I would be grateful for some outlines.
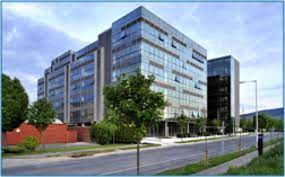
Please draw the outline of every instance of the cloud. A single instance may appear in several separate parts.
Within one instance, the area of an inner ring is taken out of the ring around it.
[[[4,68],[12,70],[14,67],[21,71],[33,72],[27,68],[34,66],[38,68],[36,77],[40,76],[43,70],[49,63],[51,59],[83,41],[92,42],[96,40],[99,33],[110,27],[113,22],[131,11],[141,5],[144,6],[198,43],[205,47],[208,51],[208,59],[230,54],[239,60],[240,64],[240,80],[250,80],[254,79],[258,80],[260,96],[260,108],[282,107],[283,82],[282,73],[283,36],[282,25],[283,16],[282,11],[282,3],[232,2],[179,2],[175,3],[171,2],[158,3],[124,2],[117,3],[87,2],[81,3],[77,2],[71,3],[62,2],[48,3],[3,3],[3,14],[13,14],[10,18],[26,19],[22,22],[18,19],[15,24],[9,27],[9,33],[2,34],[7,44],[6,48],[3,52],[4,57],[14,59],[6,62]],[[252,86],[247,87],[242,86],[246,88],[241,89],[241,104],[245,105],[245,111],[250,111],[254,100]],[[33,64],[23,65],[31,59]],[[26,27],[25,25],[26,21],[33,21]],[[24,59],[19,59],[19,53],[25,57]],[[18,22],[22,29],[14,25]],[[19,63],[24,68],[19,68]],[[12,46],[7,45],[12,42]],[[20,37],[21,41],[17,41]],[[5,20],[3,24],[5,27]],[[51,33],[55,34],[50,36]]]
[[[70,49],[76,50],[82,47],[85,43],[77,39],[70,37],[63,32],[54,29],[48,26],[34,21],[24,17],[20,17],[8,12],[3,15],[3,72],[13,77],[16,77],[20,79],[27,91],[31,102],[36,99],[37,91],[37,79],[43,76],[44,69],[45,69],[50,65],[50,61],[54,58],[66,51]]]

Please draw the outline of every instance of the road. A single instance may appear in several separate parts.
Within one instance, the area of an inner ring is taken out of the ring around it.
[[[113,154],[101,156],[66,160],[47,163],[41,163],[33,165],[22,166],[2,169],[2,175],[136,175],[136,152],[132,151],[132,152]],[[141,151],[141,168],[140,170],[142,175],[153,175],[159,172],[169,169],[183,166],[187,164],[198,162],[204,159],[205,145],[204,141],[198,143],[188,144],[152,149],[146,149]],[[224,140],[224,149],[222,147],[223,141],[219,140],[208,142],[209,157],[211,157],[223,154],[223,149],[225,153],[236,151],[238,151],[239,137],[236,138]],[[242,136],[242,147],[247,148],[255,144],[256,136]],[[264,135],[264,141],[267,141],[272,137],[268,134]],[[274,139],[277,136],[272,136]]]

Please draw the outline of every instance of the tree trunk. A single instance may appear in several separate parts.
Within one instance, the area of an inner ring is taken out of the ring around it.
[[[44,142],[43,131],[40,130],[40,134],[41,144],[41,150],[43,153],[44,149]]]
[[[137,144],[137,175],[141,174],[140,173],[140,142],[138,139]]]

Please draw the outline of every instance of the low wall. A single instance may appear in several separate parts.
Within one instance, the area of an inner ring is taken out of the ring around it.
[[[73,129],[77,131],[77,141],[80,142],[90,142],[90,140],[89,127],[74,127]]]
[[[72,129],[69,129],[67,125],[65,124],[50,124],[47,129],[43,132],[44,139],[44,143],[46,144],[59,143],[72,143],[77,142],[77,131]],[[40,141],[40,134],[38,130],[32,125],[31,125],[24,123],[19,127],[15,129],[11,132],[9,132],[3,137],[2,142],[3,145],[6,145],[6,143],[9,145],[17,145],[22,143],[25,137],[30,136],[32,136],[36,138]]]

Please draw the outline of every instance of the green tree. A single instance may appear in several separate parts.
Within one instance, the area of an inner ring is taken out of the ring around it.
[[[113,136],[111,126],[113,125],[107,121],[103,119],[103,121],[99,121],[101,122],[95,124],[91,126],[90,127],[89,132],[90,130],[90,137],[91,141],[95,141],[99,144],[103,145],[104,144],[109,144],[111,141]]]
[[[184,131],[183,131],[187,126],[190,120],[182,111],[182,114],[178,116],[176,116],[176,119],[181,131],[182,137],[184,136]]]
[[[55,115],[55,111],[52,106],[51,102],[50,102],[45,98],[44,98],[35,102],[30,108],[28,112],[28,123],[35,126],[36,128],[40,133],[41,144],[42,152],[44,149],[44,141],[43,132],[45,131],[49,124],[51,124],[54,120]]]
[[[221,123],[220,119],[216,118],[217,119],[214,119],[211,121],[212,127],[213,125],[216,131],[217,134],[219,129],[219,128],[221,124]]]
[[[20,81],[16,78],[12,79],[8,76],[4,74],[2,74],[2,125],[2,132],[5,137],[5,141],[7,141],[7,139],[6,135],[8,131],[11,131],[19,126],[25,121],[28,107],[28,96]],[[6,147],[7,146],[7,142],[5,142]]]
[[[250,124],[249,120],[245,117],[242,117],[240,120],[240,126],[244,131],[249,129]]]
[[[282,120],[277,120],[264,113],[262,113],[258,115],[258,124],[259,132],[261,129],[265,129],[267,131],[274,128],[275,130],[279,131],[283,131],[283,124]],[[254,116],[253,119],[252,123],[252,127],[253,127],[255,128],[256,121],[255,123],[256,116]]]
[[[206,118],[202,117],[196,119],[195,127],[198,131],[200,134],[202,132],[202,128],[205,127],[206,123]]]
[[[118,125],[124,124],[130,127],[133,127],[136,131],[135,136],[137,140],[137,172],[139,175],[139,151],[140,143],[141,139],[145,136],[146,132],[146,127],[158,124],[162,120],[162,116],[163,110],[166,105],[163,94],[152,90],[150,88],[156,77],[152,76],[145,77],[138,69],[134,74],[126,75],[124,74],[118,77],[118,82],[113,85],[109,85],[104,88],[104,92],[106,103],[107,109],[113,113],[109,115],[111,115],[114,122]]]

